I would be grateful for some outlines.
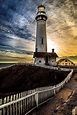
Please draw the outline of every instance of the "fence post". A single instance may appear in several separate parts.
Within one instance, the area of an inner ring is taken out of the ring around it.
[[[56,95],[56,88],[55,85],[53,91],[54,89],[54,95]]]
[[[38,108],[38,92],[36,92],[35,97],[36,105]]]
[[[2,99],[0,99],[0,105],[2,105]],[[0,110],[0,115],[2,115],[2,110]]]

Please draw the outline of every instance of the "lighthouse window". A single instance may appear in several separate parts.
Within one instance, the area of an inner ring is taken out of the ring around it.
[[[41,19],[41,17],[38,18]]]
[[[42,39],[42,45],[43,43],[43,37]]]
[[[44,16],[43,19],[45,20]]]
[[[36,53],[37,51],[38,47],[37,49],[36,47]]]

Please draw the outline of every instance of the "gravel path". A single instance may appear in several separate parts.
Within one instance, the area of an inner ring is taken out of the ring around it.
[[[76,105],[77,107],[77,72],[70,81],[70,82],[66,84],[66,85],[60,92],[55,95],[57,96],[55,96],[48,102],[38,108],[28,115],[72,115],[72,110]]]

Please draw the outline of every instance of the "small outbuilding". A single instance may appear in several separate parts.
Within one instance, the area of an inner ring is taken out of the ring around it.
[[[54,49],[52,49],[52,52],[34,52],[35,64],[40,64],[51,65],[56,66],[57,65],[56,60],[56,59],[58,56],[54,51]]]
[[[57,61],[57,65],[66,66],[74,66],[75,64],[70,60],[66,58],[63,58]]]

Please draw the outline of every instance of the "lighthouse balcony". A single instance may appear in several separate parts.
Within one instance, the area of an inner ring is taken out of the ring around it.
[[[46,21],[47,20],[47,16],[44,14],[39,14],[36,16],[36,20],[45,20]]]
[[[46,13],[44,12],[38,12],[37,15],[46,15]]]

